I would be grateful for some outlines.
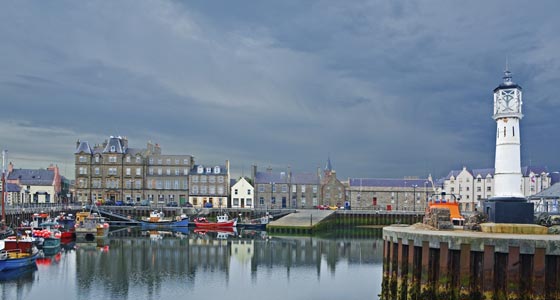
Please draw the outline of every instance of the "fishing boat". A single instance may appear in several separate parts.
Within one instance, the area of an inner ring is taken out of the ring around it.
[[[228,218],[230,217],[226,214],[222,214],[224,215],[218,215],[216,218],[216,222],[211,222],[204,217],[199,217],[194,219],[194,223],[197,229],[198,228],[212,229],[219,228],[228,228],[235,227],[237,224],[237,218],[231,219]]]
[[[105,220],[105,218],[94,212],[76,212],[76,218],[75,229],[76,239],[88,241],[93,241],[97,238],[102,238],[107,236],[109,231],[109,224]]]
[[[267,225],[273,217],[267,212],[265,215],[259,218],[253,219],[246,219],[242,220],[242,222],[237,223],[237,226],[246,229],[265,230]]]
[[[0,271],[7,271],[26,267],[30,266],[35,265],[39,252],[37,248],[33,246],[29,251],[23,251],[20,249],[16,249],[8,250],[6,249],[0,250]]]
[[[59,229],[58,231],[59,224],[54,221],[48,221],[38,225],[44,229],[38,230],[33,230],[33,236],[38,236],[43,238],[42,245],[42,250],[45,256],[50,256],[54,255],[60,251],[61,247],[61,238],[62,235]]]
[[[185,215],[177,216],[175,219],[171,218],[165,218],[163,212],[155,210],[150,213],[150,216],[141,220],[142,227],[153,228],[178,227],[187,227],[189,224],[189,218]]]

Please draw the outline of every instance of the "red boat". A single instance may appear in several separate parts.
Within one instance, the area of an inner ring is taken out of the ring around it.
[[[223,214],[225,215],[221,215],[217,216],[217,221],[215,222],[211,222],[207,220],[207,219],[203,217],[195,218],[193,222],[197,228],[213,229],[218,228],[232,228],[236,226],[237,224],[237,218],[230,220],[228,214]]]

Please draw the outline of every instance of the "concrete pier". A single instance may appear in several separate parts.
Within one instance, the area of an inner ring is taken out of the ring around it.
[[[421,226],[391,226],[383,228],[384,250],[384,271],[382,299],[558,299],[560,295],[560,235],[504,234],[473,232],[459,230],[449,231],[440,231],[425,229]]]
[[[270,233],[308,234],[313,232],[313,230],[318,230],[322,224],[323,221],[334,215],[335,211],[331,210],[316,210],[299,210],[298,211],[271,222],[267,225],[267,231],[272,232]]]

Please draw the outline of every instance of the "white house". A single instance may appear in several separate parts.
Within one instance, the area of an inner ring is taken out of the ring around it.
[[[253,208],[254,202],[254,187],[242,176],[231,188],[231,208]]]

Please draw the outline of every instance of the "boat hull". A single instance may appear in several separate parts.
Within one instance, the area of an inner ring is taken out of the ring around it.
[[[50,238],[45,238],[43,245],[42,252],[43,250],[44,255],[48,256],[52,256],[60,252],[61,246],[61,239],[57,238],[52,238],[48,237]]]
[[[0,260],[0,271],[7,271],[26,267],[34,265],[38,256],[38,252],[34,252],[36,253],[22,257],[13,258],[11,252],[9,255],[10,257],[6,259]]]
[[[202,222],[194,221],[195,226],[196,228],[207,229],[216,229],[229,228],[233,228],[236,223],[233,219],[232,221],[224,222]]]
[[[189,218],[185,218],[178,221],[170,221],[172,220],[166,221],[141,221],[141,225],[144,227],[151,228],[158,228],[179,227],[188,227],[189,225]]]
[[[260,224],[254,223],[256,224],[250,223],[238,223],[237,226],[244,229],[261,230],[266,230],[266,225],[268,224]]]

